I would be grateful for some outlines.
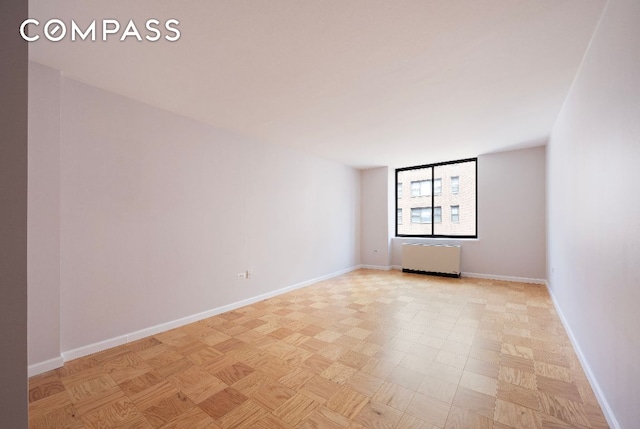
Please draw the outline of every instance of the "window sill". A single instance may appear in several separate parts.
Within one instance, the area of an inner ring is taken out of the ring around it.
[[[469,242],[480,241],[480,238],[476,237],[477,238],[467,238],[445,237],[413,237],[393,236],[392,240],[404,241],[423,242],[427,243],[428,242],[462,242],[467,241]]]

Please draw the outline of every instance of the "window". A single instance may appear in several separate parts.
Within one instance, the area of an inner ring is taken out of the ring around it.
[[[451,208],[451,222],[454,223],[459,223],[459,206],[457,205],[452,205]]]
[[[431,207],[420,207],[418,208],[411,208],[411,222],[421,224],[427,223],[431,224]]]
[[[398,225],[402,225],[402,209],[400,208],[398,209],[397,210],[397,223]]]
[[[435,179],[434,184],[434,195],[441,195],[442,193],[442,180],[440,179]]]
[[[396,169],[396,182],[399,194],[402,183],[411,184],[411,198],[401,199],[396,199],[396,208],[399,212],[410,213],[409,222],[403,222],[399,213],[396,225],[396,236],[405,237],[477,238],[477,158]]]
[[[431,195],[431,180],[424,180],[420,181],[411,181],[411,197],[427,196]]]
[[[398,183],[397,186],[397,198],[400,199],[401,199],[403,195],[402,196],[403,187],[402,183]]]
[[[441,223],[442,221],[442,212],[441,207],[435,207],[434,210],[434,219],[435,223]]]
[[[452,194],[458,194],[459,192],[459,176],[452,176],[451,179],[451,190]]]

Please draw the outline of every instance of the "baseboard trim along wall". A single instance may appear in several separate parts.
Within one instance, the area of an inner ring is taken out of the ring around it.
[[[614,429],[622,429],[616,418],[597,381],[579,344],[558,303],[548,282],[544,282],[554,306],[567,333],[581,365],[599,403],[605,417],[610,427]]]
[[[28,366],[28,376],[31,377],[60,367],[64,365],[64,360],[63,356],[58,356],[58,357],[41,362]]]
[[[544,279],[531,278],[523,277],[496,275],[479,273],[461,272],[461,277],[473,278],[504,281],[512,282],[527,283],[545,285],[547,281]],[[369,265],[363,264],[359,268],[382,270],[393,270],[402,271],[403,267],[399,265],[382,266],[376,265]],[[428,272],[423,274],[428,275]]]
[[[63,366],[64,362],[79,358],[111,348],[132,342],[211,317],[230,311],[267,299],[329,279],[357,270],[362,267],[359,265],[338,271],[289,286],[256,296],[192,315],[164,323],[123,335],[63,352],[60,357],[30,365],[28,373],[29,377]]]
[[[492,280],[496,280],[513,282],[528,283],[545,285],[547,280],[541,279],[521,277],[509,276],[495,275],[478,273],[462,272],[461,275],[463,277],[483,279]]]
[[[379,270],[388,271],[392,269],[392,267],[391,266],[371,265],[364,264],[359,267],[363,269],[368,269]]]

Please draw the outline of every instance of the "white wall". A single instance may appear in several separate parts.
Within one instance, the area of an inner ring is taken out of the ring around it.
[[[579,72],[552,133],[548,150],[548,259],[550,288],[596,387],[606,400],[605,407],[622,428],[636,428],[640,419],[640,367],[637,361],[640,351],[640,226],[640,85],[640,24],[640,3],[636,0],[609,0]]]
[[[361,192],[361,263],[366,266],[386,268],[390,265],[389,247],[388,209],[389,194],[388,183],[389,167],[384,167],[361,170],[361,181],[362,185]]]
[[[56,70],[34,63],[29,63],[29,165],[28,188],[28,356],[30,365],[53,361],[44,370],[60,365],[60,179],[60,73]]]
[[[60,210],[59,229],[60,237],[59,338],[45,322],[53,319],[55,309],[42,321],[34,313],[30,333],[36,339],[51,335],[46,344],[60,343],[60,352],[75,357],[92,344],[114,338],[352,268],[360,264],[360,172],[354,169],[278,146],[264,144],[62,77],[60,82]],[[43,136],[55,126],[48,120],[58,114],[51,99],[55,84],[44,68],[34,66],[34,92],[33,127],[33,158],[43,163],[52,156],[54,148],[43,146]],[[57,186],[43,179],[55,177],[56,165],[47,165],[33,177],[34,199]],[[29,301],[44,308],[44,297],[55,299],[54,280],[32,284],[38,291]],[[53,236],[36,238],[41,253],[49,250],[57,232],[51,217],[41,222]],[[33,359],[50,357],[44,344],[33,345]],[[46,270],[54,271],[50,260],[44,265],[31,268],[41,281]],[[251,280],[238,280],[237,273],[250,269],[254,272]],[[46,214],[34,214],[29,219],[44,219]],[[43,117],[44,108],[50,108],[49,117]],[[33,207],[44,205],[45,201],[34,201]]]
[[[546,276],[545,259],[546,231],[545,210],[545,146],[483,155],[478,157],[478,240],[458,240],[392,238],[392,265],[401,266],[401,247],[403,243],[460,243],[462,247],[462,272],[491,277],[517,279],[529,281],[543,281]]]

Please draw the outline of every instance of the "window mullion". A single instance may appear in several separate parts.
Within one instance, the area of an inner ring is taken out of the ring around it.
[[[435,172],[434,174],[435,167],[432,167],[431,170],[432,175],[431,176],[431,236],[433,236],[435,231],[434,227],[435,223],[434,209],[435,191]]]

